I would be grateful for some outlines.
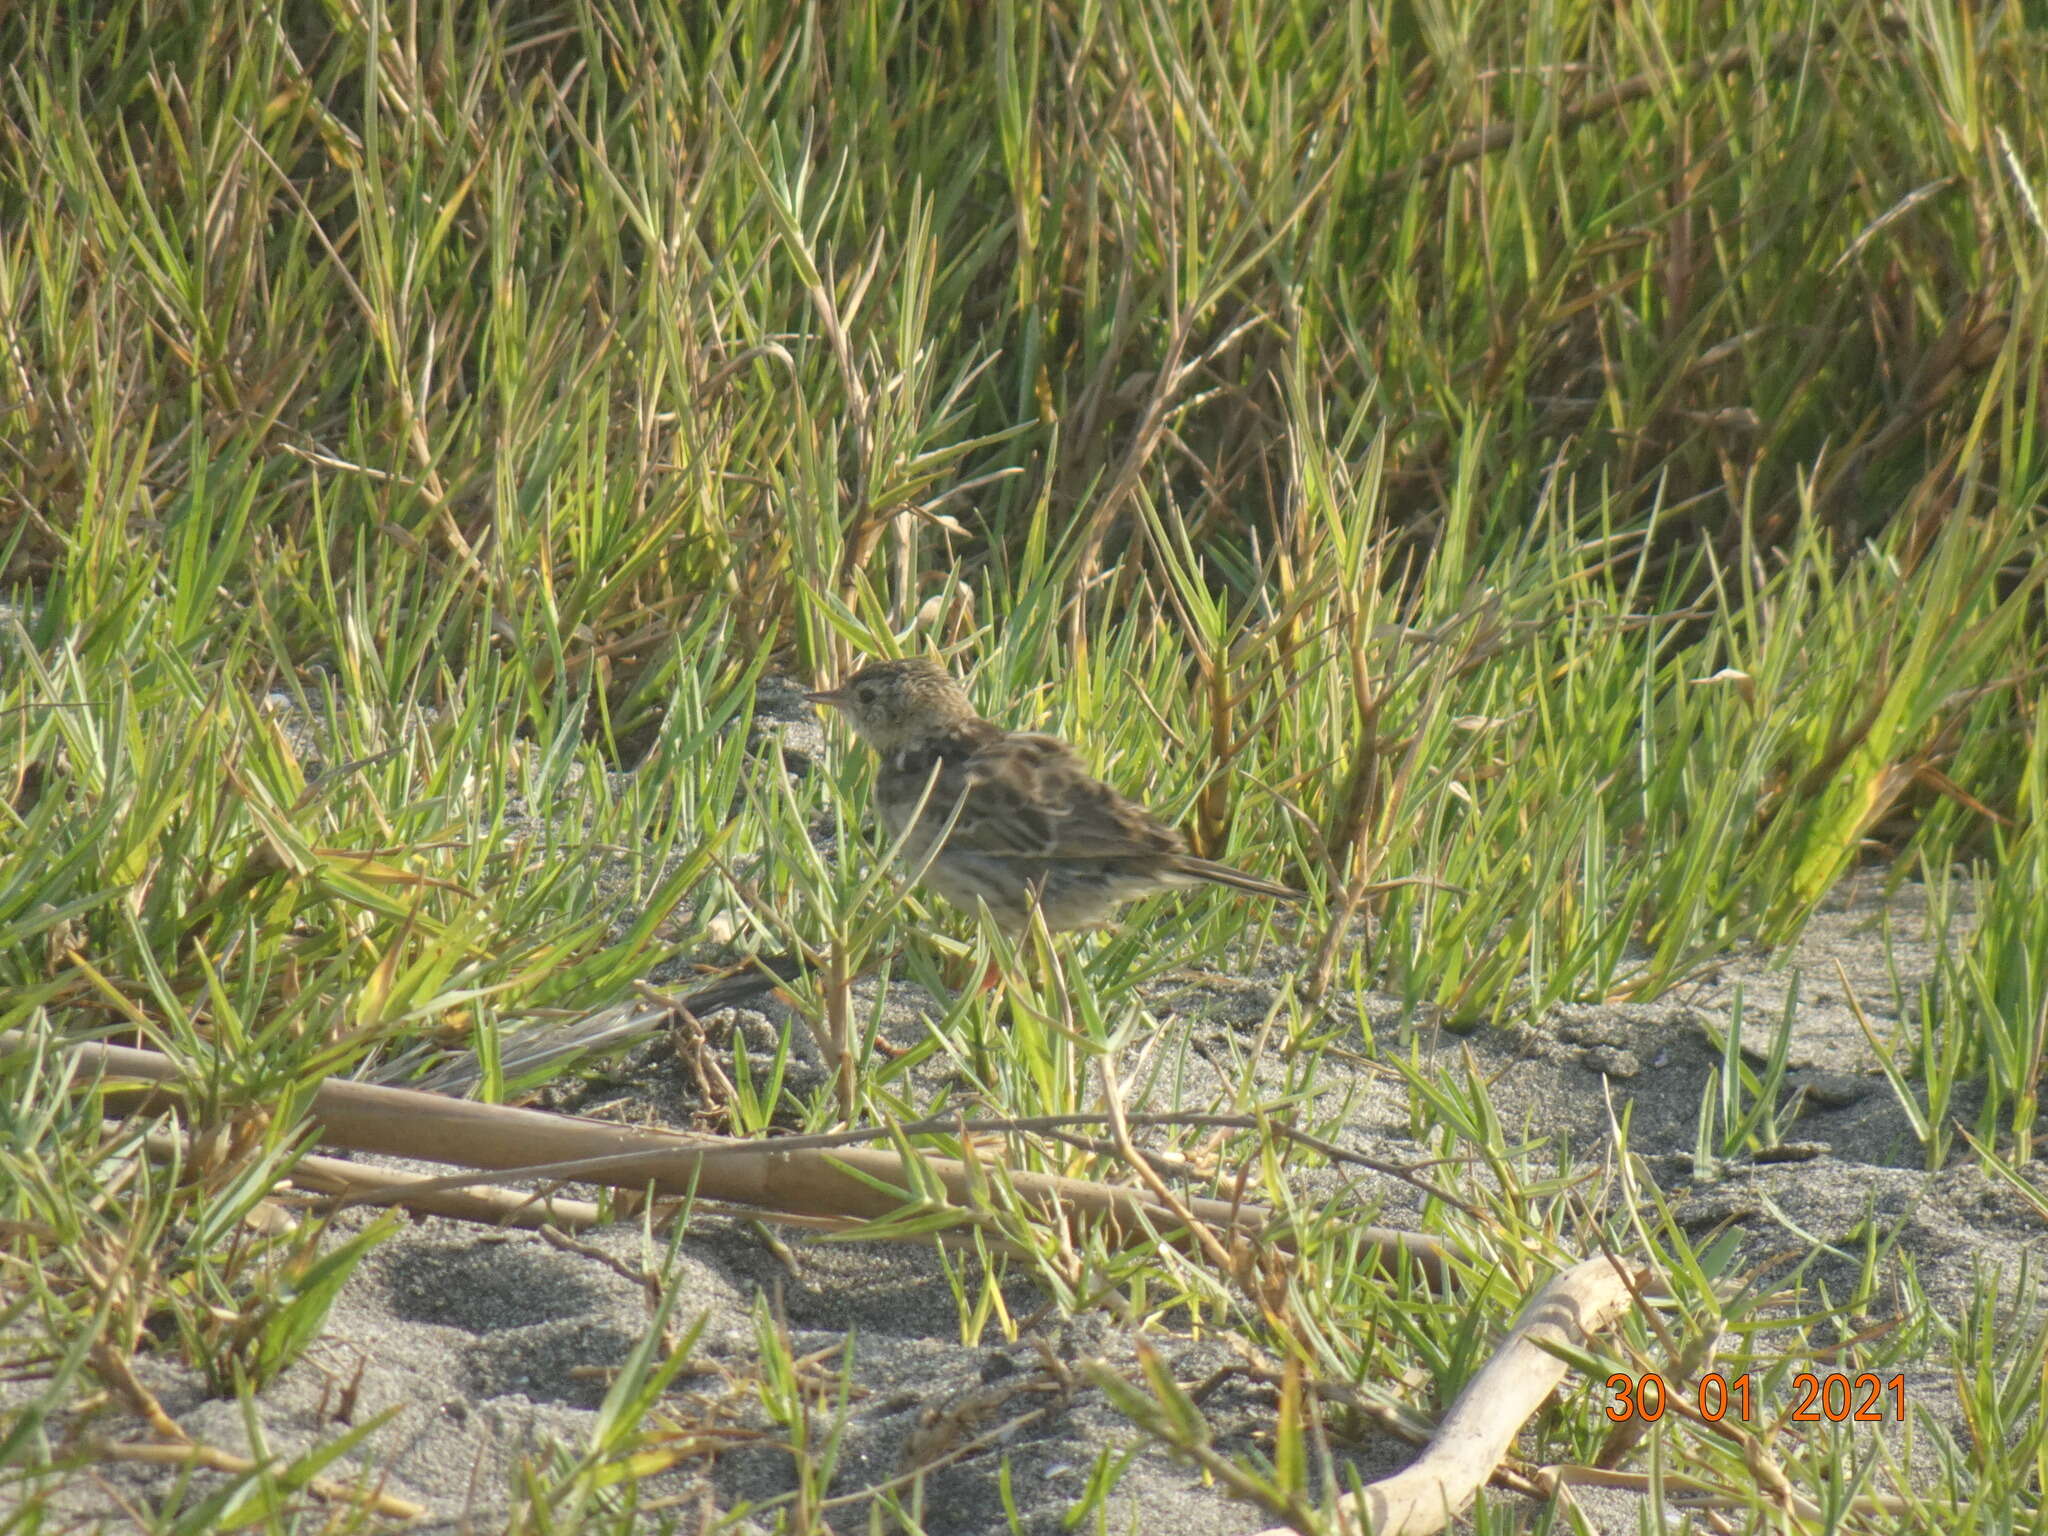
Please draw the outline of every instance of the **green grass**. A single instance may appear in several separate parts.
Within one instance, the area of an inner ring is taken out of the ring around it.
[[[754,681],[772,664],[814,679],[866,652],[945,647],[998,718],[1060,731],[1187,826],[1199,849],[1308,889],[1303,927],[1222,897],[1154,910],[1055,969],[1019,956],[1015,1013],[962,996],[927,1040],[991,1114],[1088,1108],[1101,1061],[1156,1032],[1141,985],[1185,956],[1284,954],[1297,975],[1269,1021],[1306,1089],[1332,1036],[1332,1010],[1376,992],[1459,1028],[1530,1019],[1557,1002],[1657,998],[1738,944],[1787,942],[1851,868],[1921,873],[1934,893],[1943,958],[1884,1057],[1929,1161],[2032,1156],[2048,1015],[2042,340],[2047,48],[2018,8],[1827,3],[1244,5],[1223,13],[1149,0],[1051,7],[605,3],[420,13],[365,4],[183,6],[116,0],[90,18],[28,2],[0,29],[0,1024],[37,1042],[0,1063],[0,1353],[43,1384],[38,1409],[0,1427],[27,1509],[75,1459],[44,1423],[139,1346],[166,1350],[245,1394],[291,1363],[365,1243],[249,1239],[240,1220],[292,1162],[309,1087],[427,1045],[480,1053],[498,1095],[497,1041],[525,1021],[609,1004],[665,962],[722,954],[715,932],[824,958],[800,1006],[857,1040],[881,1014],[847,979],[879,962],[897,985],[979,966],[995,939],[896,889],[858,823],[865,764],[785,784],[745,744]],[[1221,1325],[1330,1382],[1372,1374],[1357,1341],[1391,1339],[1451,1387],[1520,1293],[1480,1289],[1464,1319],[1353,1274],[1333,1215],[1287,1304],[1259,1309],[1197,1265],[1018,1242],[1060,1297]],[[1518,1279],[1609,1239],[1683,1274],[1688,1339],[1755,1309],[1692,1234],[1586,1210],[1489,1116],[1484,1084],[1414,1081],[1417,1126],[1495,1225],[1431,1216]],[[1953,1348],[1976,1438],[1922,1451],[1927,1477],[2039,1507],[2040,1409],[2000,1369],[1985,1317],[1945,1318],[1907,1301],[1910,1339]],[[183,1161],[150,1162],[143,1131],[68,1089],[61,1043],[114,1035],[173,1053],[189,1072]],[[610,1402],[599,1445],[534,1474],[529,1519],[602,1518],[662,1376],[649,1358]],[[737,1128],[924,1117],[908,1071],[863,1054],[815,1096],[747,1079]],[[1777,1087],[1730,1049],[1697,1148],[1703,1165],[1756,1141]],[[1313,1508],[1325,1496],[1290,1443],[1249,1477]],[[1253,1135],[1228,1152],[1280,1203],[1285,1157]],[[1670,1446],[1689,1475],[1740,1485],[1725,1448]],[[831,1409],[763,1377],[787,1426]],[[260,1477],[240,1519],[295,1519]],[[1158,1423],[1197,1444],[1183,1406],[1152,1392]],[[1086,1164],[1050,1143],[1016,1150],[1026,1166]],[[811,853],[821,817],[858,859]],[[220,1515],[170,1499],[164,1529]],[[825,1494],[799,1456],[803,1519]]]

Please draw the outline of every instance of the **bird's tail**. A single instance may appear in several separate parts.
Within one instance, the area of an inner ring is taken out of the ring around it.
[[[1192,856],[1184,856],[1176,861],[1176,870],[1197,879],[1283,900],[1296,901],[1305,899],[1306,893],[1290,887],[1266,880],[1221,863]]]

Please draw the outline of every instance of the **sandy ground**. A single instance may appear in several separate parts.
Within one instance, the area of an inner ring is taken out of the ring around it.
[[[1868,1221],[1899,1234],[1891,1268],[1908,1259],[1934,1305],[1953,1316],[1967,1301],[1977,1266],[2001,1265],[2009,1276],[2042,1239],[2039,1219],[1967,1163],[1929,1174],[1844,994],[1838,963],[1880,1036],[1896,1024],[1876,877],[1840,892],[1789,956],[1744,956],[1652,1005],[1563,1008],[1510,1029],[1424,1036],[1416,1046],[1431,1069],[1460,1077],[1471,1053],[1510,1132],[1568,1143],[1574,1165],[1596,1170],[1612,1155],[1611,1117],[1630,1109],[1631,1141],[1692,1231],[1732,1220],[1754,1254],[1840,1243],[1844,1258],[1821,1257],[1807,1284],[1846,1281]],[[1021,1531],[1056,1533],[1102,1457],[1132,1454],[1109,1500],[1109,1529],[1197,1536],[1255,1531],[1271,1523],[1141,1438],[1096,1390],[1061,1378],[1087,1356],[1130,1364],[1133,1338],[1107,1316],[1048,1317],[1011,1343],[994,1327],[968,1343],[940,1257],[928,1248],[822,1242],[710,1217],[693,1225],[673,1270],[678,1326],[701,1326],[691,1366],[669,1397],[675,1422],[730,1432],[720,1455],[687,1458],[639,1489],[685,1531],[790,1490],[792,1464],[750,1390],[760,1327],[780,1325],[822,1379],[845,1373],[844,1431],[831,1493],[859,1490],[904,1470],[924,1440],[1001,1431],[992,1446],[929,1474],[913,1507],[934,1536],[1008,1530],[998,1469],[1003,1466]],[[516,1500],[520,1465],[576,1453],[591,1441],[606,1381],[649,1326],[645,1290],[597,1258],[555,1248],[536,1235],[427,1219],[412,1222],[367,1258],[333,1309],[324,1338],[259,1399],[259,1428],[271,1454],[296,1452],[393,1410],[352,1464],[386,1469],[385,1488],[429,1508],[428,1530],[499,1530]],[[1700,1178],[1691,1158],[1700,1103],[1738,987],[1759,1049],[1793,995],[1792,1090],[1805,1090],[1780,1160],[1743,1162]],[[1221,1085],[1205,1063],[1242,1053],[1266,1010],[1273,977],[1249,981],[1191,970],[1157,984],[1148,999],[1157,1016],[1191,1045],[1177,1091],[1182,1107],[1204,1107]],[[561,1106],[644,1123],[688,1125],[697,1091],[664,1037],[603,1066]],[[1399,1081],[1362,1059],[1348,1073],[1332,1060],[1327,1091],[1351,1097],[1348,1146],[1391,1161],[1421,1158]],[[251,1443],[240,1407],[206,1395],[192,1371],[144,1356],[140,1373],[194,1437],[238,1450]],[[1270,1445],[1273,1393],[1231,1375],[1202,1402],[1223,1450]],[[62,1494],[64,1513],[119,1529],[124,1498],[164,1496],[166,1473],[103,1467]],[[1911,888],[1891,900],[1892,958],[1908,988],[1932,966]],[[1153,1335],[1183,1384],[1204,1382],[1236,1358],[1221,1341]],[[1336,1450],[1367,1481],[1403,1464],[1410,1449],[1376,1436]],[[586,1237],[631,1270],[660,1259],[631,1225]],[[734,1038],[759,1051],[789,1019],[773,1005],[726,1019]],[[1600,1530],[1635,1532],[1641,1510],[1620,1494],[1582,1499]],[[1004,1290],[1013,1317],[1030,1317],[1045,1299],[1021,1279]],[[868,1530],[872,1506],[861,1501],[829,1514],[832,1530]],[[899,987],[892,1035],[917,1038],[915,996]],[[1416,1197],[1395,1183],[1378,1219],[1405,1226]],[[1941,1360],[1910,1390],[1949,1397]],[[1368,1002],[1383,1035],[1395,1005]],[[733,1528],[774,1530],[774,1513]],[[1167,1108],[1164,1073],[1150,1108]]]

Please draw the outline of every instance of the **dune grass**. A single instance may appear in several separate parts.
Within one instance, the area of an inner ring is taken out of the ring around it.
[[[747,741],[753,686],[767,668],[824,678],[861,653],[941,647],[998,719],[1061,731],[1187,826],[1198,847],[1309,890],[1302,926],[1221,898],[1176,908],[1176,953],[1300,955],[1273,1022],[1314,1061],[1332,1002],[1390,992],[1414,1018],[1484,1027],[1573,1002],[1654,998],[1737,944],[1787,942],[1847,870],[1874,864],[1929,882],[1947,929],[1942,967],[1884,1057],[1929,1159],[2032,1156],[2048,1007],[2042,344],[2047,49],[2020,9],[1948,3],[1239,5],[688,7],[605,0],[491,10],[109,1],[90,19],[32,0],[0,17],[0,1023],[37,1043],[0,1061],[0,1340],[41,1392],[0,1434],[24,1510],[93,1456],[49,1417],[88,1389],[141,1407],[120,1362],[149,1340],[253,1394],[300,1350],[371,1235],[246,1238],[243,1221],[301,1148],[294,1111],[309,1084],[432,1043],[494,1061],[505,1030],[615,1000],[665,962],[802,943],[833,961],[798,997],[821,1018],[865,1007],[846,979],[878,962],[913,980],[994,939],[940,912],[910,924],[871,859],[814,855],[811,827],[866,855],[860,760],[787,782]],[[1507,1266],[1471,1303],[1496,1322],[1538,1256],[1641,1245],[1680,1276],[1687,1339],[1740,1329],[1759,1305],[1684,1228],[1584,1210],[1484,1112],[1484,1084],[1414,1081],[1419,1125],[1492,1173],[1444,1223]],[[1327,1381],[1359,1378],[1358,1341],[1387,1331],[1447,1382],[1472,1363],[1456,1314],[1351,1277],[1337,1219],[1303,1245],[1310,1285],[1264,1316],[1192,1265],[1043,1256],[1060,1295],[1212,1318]],[[1057,973],[1013,962],[1033,1007],[1000,1022],[970,994],[932,1036],[994,1113],[1086,1107],[1101,1057],[1152,1029],[1138,985],[1161,966],[1149,911]],[[2000,1386],[1990,1323],[1909,1304],[1898,1347],[1953,1347],[1977,1434],[1915,1468],[1986,1521],[2039,1503],[2040,1376]],[[115,1034],[171,1052],[191,1073],[191,1138],[170,1164],[64,1087],[63,1042]],[[535,1471],[524,1519],[604,1521],[664,1368],[650,1353],[623,1378],[597,1446]],[[229,1508],[167,1500],[164,1529],[326,1521],[288,1496],[321,1468],[247,1472]],[[915,1114],[902,1071],[872,1059],[849,1094],[754,1106],[741,1129]],[[1725,1443],[1673,1435],[1675,1464],[1717,1488],[1746,1486]],[[1297,1443],[1260,1471],[1278,1509],[1319,1508]],[[821,1413],[781,1360],[761,1388],[781,1424]],[[807,1461],[789,1528],[816,1529],[825,1481]],[[1555,1456],[1584,1460],[1591,1416],[1559,1417]]]

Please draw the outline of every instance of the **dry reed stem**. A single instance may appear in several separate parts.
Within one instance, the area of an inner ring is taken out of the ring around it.
[[[308,1111],[325,1145],[531,1177],[564,1178],[668,1195],[729,1201],[776,1213],[878,1220],[898,1214],[925,1189],[957,1208],[964,1223],[986,1222],[987,1172],[952,1159],[849,1146],[819,1147],[659,1132],[352,1081],[328,1079],[317,1090]],[[1181,1217],[1138,1190],[1018,1170],[1005,1170],[1004,1180],[1020,1206],[1049,1219],[1076,1219],[1096,1225],[1115,1244],[1139,1244],[1180,1229]],[[86,1067],[106,1078],[174,1086],[180,1079],[179,1065],[161,1054],[97,1042],[71,1047]],[[1190,1196],[1184,1209],[1195,1221],[1287,1248],[1292,1245],[1275,1213],[1261,1206]],[[1446,1254],[1426,1236],[1368,1226],[1363,1238],[1389,1271],[1406,1263],[1437,1288],[1445,1284]],[[109,1114],[170,1107],[163,1089],[123,1090],[100,1083]],[[25,1046],[25,1036],[0,1032],[0,1051]]]

